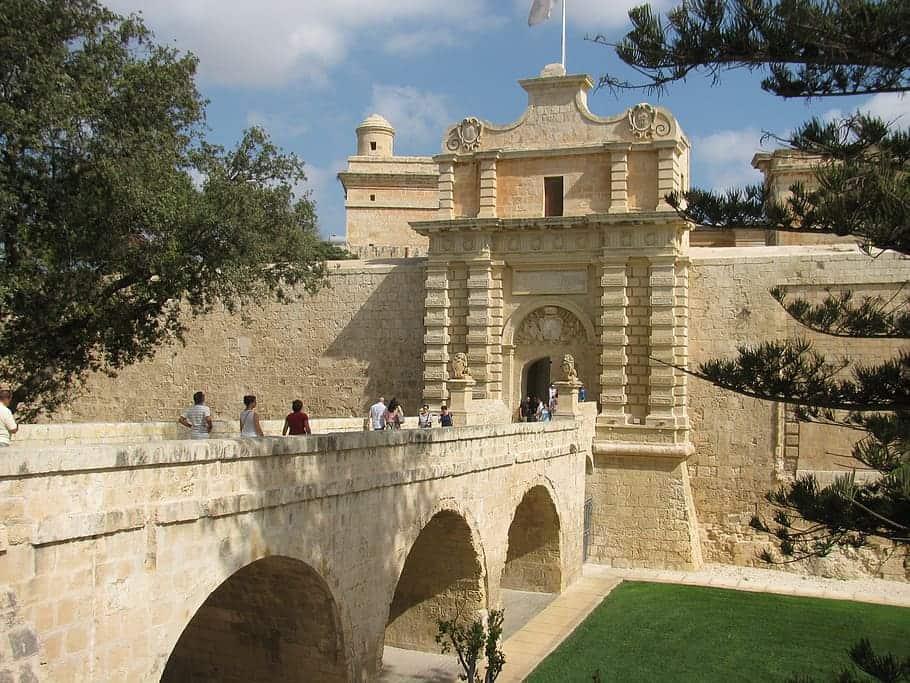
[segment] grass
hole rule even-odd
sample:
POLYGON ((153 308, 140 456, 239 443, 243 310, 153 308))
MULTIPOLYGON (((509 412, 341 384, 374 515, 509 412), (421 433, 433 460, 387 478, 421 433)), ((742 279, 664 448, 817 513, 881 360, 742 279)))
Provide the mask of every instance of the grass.
POLYGON ((602 681, 673 681, 783 681, 798 673, 826 682, 850 663, 847 651, 860 637, 868 637, 879 653, 890 652, 903 657, 910 656, 910 609, 845 601, 816 599, 667 584, 624 582, 614 589, 584 622, 526 679, 532 683, 589 681, 599 668, 602 681))

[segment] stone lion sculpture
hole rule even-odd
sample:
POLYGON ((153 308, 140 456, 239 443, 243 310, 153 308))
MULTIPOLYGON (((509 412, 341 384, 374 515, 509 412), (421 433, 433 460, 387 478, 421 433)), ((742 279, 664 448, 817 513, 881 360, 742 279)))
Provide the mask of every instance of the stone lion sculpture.
POLYGON ((577 381, 578 379, 574 358, 570 353, 563 356, 561 367, 564 377, 564 381, 569 382, 577 381))
POLYGON ((454 356, 452 363, 453 375, 453 379, 464 379, 472 377, 470 371, 468 364, 468 358, 466 353, 462 352, 458 352, 454 356))

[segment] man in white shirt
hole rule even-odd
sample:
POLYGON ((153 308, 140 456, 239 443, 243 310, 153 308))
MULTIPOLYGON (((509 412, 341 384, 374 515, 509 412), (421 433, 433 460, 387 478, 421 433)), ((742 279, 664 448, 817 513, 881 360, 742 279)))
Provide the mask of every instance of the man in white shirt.
POLYGON ((190 429, 190 439, 208 439, 213 426, 210 408, 205 405, 205 394, 199 390, 193 395, 194 405, 184 411, 178 420, 180 424, 190 429))
POLYGON ((8 406, 11 400, 11 392, 8 390, 0 390, 0 447, 10 447, 11 435, 18 431, 18 426, 8 406))
POLYGON ((385 427, 385 419, 384 415, 386 410, 386 405, 383 397, 380 397, 376 403, 371 406, 369 411, 371 424, 373 430, 383 430, 385 427))

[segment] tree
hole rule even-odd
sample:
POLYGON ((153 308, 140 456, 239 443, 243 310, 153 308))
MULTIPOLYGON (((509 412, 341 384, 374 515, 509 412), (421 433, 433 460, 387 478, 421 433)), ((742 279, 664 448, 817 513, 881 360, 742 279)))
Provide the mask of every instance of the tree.
POLYGON ((183 339, 187 318, 223 306, 230 312, 269 296, 286 302, 302 292, 313 292, 325 282, 324 247, 317 235, 313 202, 293 191, 305 178, 302 161, 279 151, 260 128, 246 131, 236 148, 228 150, 205 141, 204 102, 194 83, 197 58, 157 44, 139 17, 117 16, 93 0, 4 0, 0 5, 0 349, 0 382, 13 388, 13 405, 26 418, 55 409, 71 398, 90 371, 115 371, 150 355, 164 342, 183 339))
POLYGON ((471 683, 494 683, 501 672, 505 663, 505 657, 500 647, 504 614, 502 610, 491 610, 485 624, 482 620, 476 619, 468 624, 463 624, 458 616, 451 620, 437 620, 438 631, 436 639, 444 655, 454 650, 463 672, 459 679, 471 683), (480 665, 483 658, 487 659, 484 675, 480 674, 480 665))
MULTIPOLYGON (((662 18, 645 5, 629 11, 633 29, 615 46, 603 35, 593 40, 614 46, 619 57, 645 79, 640 84, 607 75, 600 84, 615 89, 640 88, 658 92, 698 71, 706 72, 717 82, 728 68, 764 72, 761 88, 778 96, 810 98, 879 93, 902 93, 910 90, 910 4, 903 0, 686 0, 662 18)), ((812 476, 803 477, 766 496, 776 509, 773 528, 756 516, 752 526, 776 534, 788 562, 826 553, 838 545, 861 546, 872 536, 906 546, 910 539, 910 355, 903 351, 884 363, 864 364, 828 359, 803 338, 743 345, 737 358, 706 362, 690 373, 738 394, 795 405, 797 417, 858 430, 866 436, 852 449, 855 458, 880 474, 874 481, 859 481, 851 473, 822 488, 812 476)), ((853 236, 872 257, 884 249, 910 254, 910 129, 858 113, 836 121, 809 120, 780 142, 817 162, 814 186, 793 185, 790 198, 778 202, 760 185, 720 194, 696 189, 667 199, 685 219, 708 228, 763 227, 769 230, 853 236)), ((823 302, 812 304, 779 288, 770 292, 794 319, 814 332, 842 337, 904 340, 910 337, 910 300, 904 291, 889 299, 855 297, 849 292, 831 292, 823 302)))

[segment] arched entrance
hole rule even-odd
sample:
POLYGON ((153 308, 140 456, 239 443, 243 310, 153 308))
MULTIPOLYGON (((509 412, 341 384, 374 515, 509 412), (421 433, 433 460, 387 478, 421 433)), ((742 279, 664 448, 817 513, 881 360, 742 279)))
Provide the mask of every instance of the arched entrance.
POLYGON ((536 592, 555 593, 561 591, 561 568, 559 544, 560 526, 558 514, 547 489, 540 485, 532 488, 525 494, 517 508, 508 533, 508 549, 501 582, 501 588, 536 592))
POLYGON ((181 635, 166 665, 161 679, 162 683, 268 681, 313 681, 342 682, 348 679, 343 640, 336 603, 322 578, 305 563, 290 558, 273 556, 256 561, 233 574, 212 593, 196 613, 181 635))
POLYGON ((436 514, 422 530, 407 557, 392 600, 385 636, 385 646, 439 653, 439 647, 435 640, 438 619, 451 619, 457 616, 470 620, 486 606, 482 566, 472 540, 471 530, 464 518, 454 511, 445 510, 436 514))
POLYGON ((529 395, 534 395, 537 399, 546 403, 549 397, 548 389, 551 381, 551 375, 552 359, 549 357, 544 357, 528 364, 526 368, 522 390, 522 397, 529 395))

